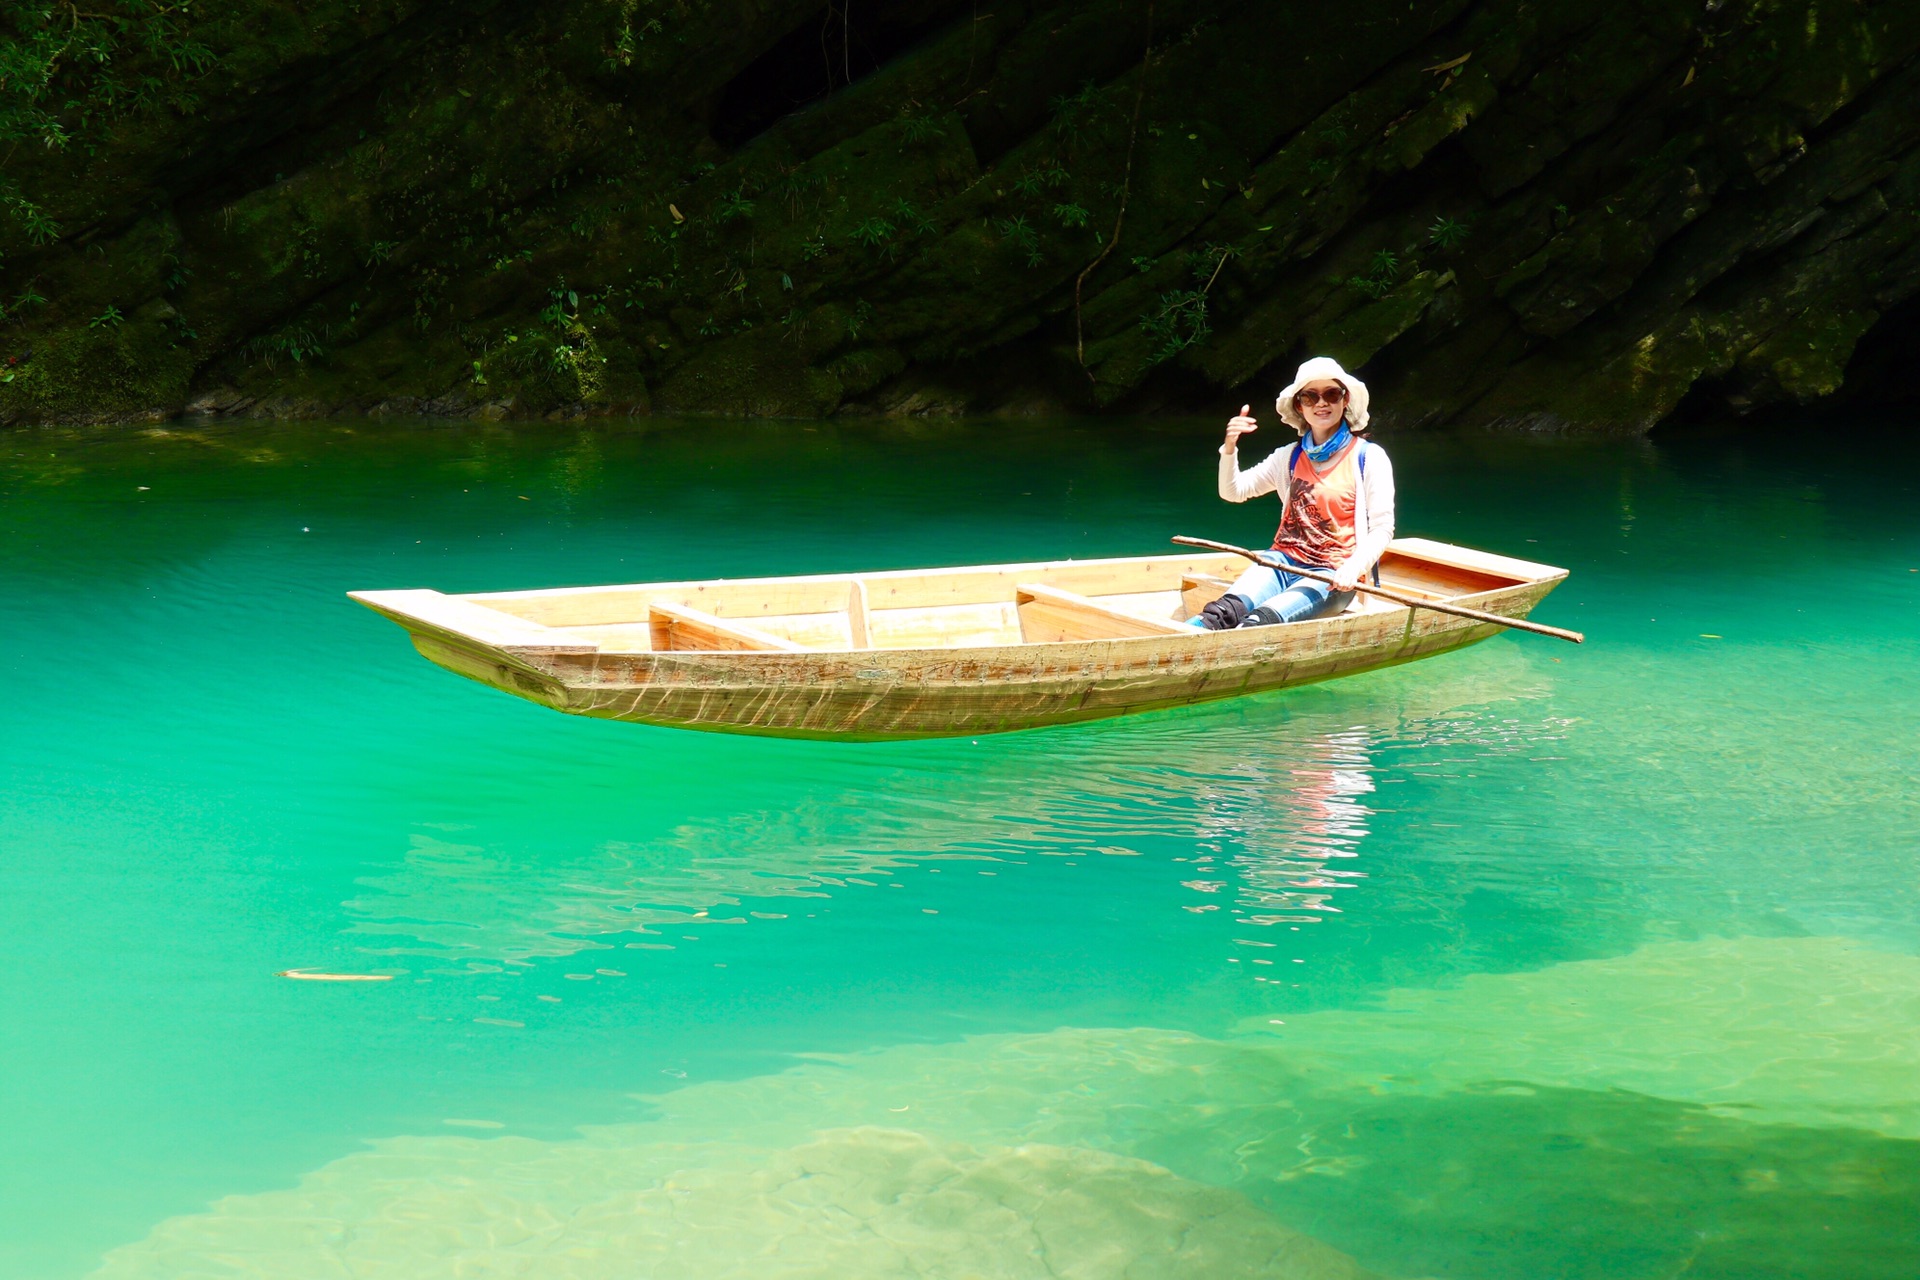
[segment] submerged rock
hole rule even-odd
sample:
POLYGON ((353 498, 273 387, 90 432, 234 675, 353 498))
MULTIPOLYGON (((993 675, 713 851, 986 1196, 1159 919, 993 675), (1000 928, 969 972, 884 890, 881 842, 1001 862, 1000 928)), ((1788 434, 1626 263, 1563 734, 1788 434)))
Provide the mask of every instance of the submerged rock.
POLYGON ((1621 956, 1469 978, 1454 989, 1395 991, 1379 1009, 1293 1014, 1230 1040, 1157 1029, 1063 1029, 845 1054, 814 1054, 788 1072, 700 1083, 650 1097, 654 1119, 581 1129, 577 1138, 390 1137, 305 1174, 293 1188, 225 1197, 108 1254, 99 1280, 196 1276, 725 1276, 1271 1277, 1275 1280, 1357 1280, 1369 1274, 1622 1277, 1788 1275, 1842 1279, 1911 1275, 1920 1253, 1909 1226, 1920 1177, 1915 1079, 1920 961, 1837 938, 1746 938, 1651 944, 1621 956))
POLYGON ((1267 1280, 1367 1280, 1371 1274, 1337 1251, 1281 1225, 1233 1192, 1183 1180, 1154 1165, 1089 1149, 1034 1145, 978 1149, 894 1128, 831 1131, 783 1151, 724 1144, 652 1145, 606 1131, 577 1142, 443 1138, 391 1140, 311 1174, 295 1190, 222 1200, 208 1214, 169 1219, 148 1239, 113 1252, 96 1277, 228 1276, 325 1277, 340 1275, 409 1277, 521 1275, 709 1280, 774 1277, 850 1280, 978 1276, 1009 1280, 1176 1280, 1181 1277, 1261 1277, 1267 1280))
POLYGON ((1638 0, 1607 8, 1567 2, 1311 0, 1277 16, 1262 0, 1019 0, 992 8, 919 0, 869 14, 795 1, 694 5, 681 0, 464 0, 459 5, 231 2, 121 22, 117 8, 31 19, 5 40, 30 73, 0 87, 0 129, 12 142, 0 196, 0 423, 153 419, 187 412, 286 415, 371 412, 478 417, 665 411, 792 415, 1058 410, 1239 403, 1317 350, 1376 379, 1386 421, 1644 432, 1690 397, 1740 410, 1834 395, 1862 338, 1907 333, 1920 275, 1920 9, 1892 0, 1829 9, 1638 0), (71 24, 93 56, 61 53, 71 24))

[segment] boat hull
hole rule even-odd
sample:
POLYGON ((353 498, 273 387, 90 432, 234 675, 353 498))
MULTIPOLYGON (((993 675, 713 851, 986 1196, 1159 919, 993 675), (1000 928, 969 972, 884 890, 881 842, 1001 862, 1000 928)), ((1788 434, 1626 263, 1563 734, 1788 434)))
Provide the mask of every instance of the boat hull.
MULTIPOLYGON (((670 727, 794 738, 875 741, 982 735, 1102 719, 1282 689, 1416 660, 1488 638, 1504 629, 1422 609, 1397 608, 1264 628, 1112 639, 952 648, 915 648, 790 652, 581 652, 481 643, 443 629, 408 626, 421 655, 453 672, 564 713, 670 727)), ((1454 603, 1522 619, 1565 576, 1554 576, 1456 598, 1454 603)))

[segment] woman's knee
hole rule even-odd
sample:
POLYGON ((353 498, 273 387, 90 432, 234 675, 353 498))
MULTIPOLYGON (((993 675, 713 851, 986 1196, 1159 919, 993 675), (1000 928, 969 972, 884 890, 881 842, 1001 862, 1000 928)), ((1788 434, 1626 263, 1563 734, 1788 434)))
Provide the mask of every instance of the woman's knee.
POLYGON ((1252 567, 1235 580, 1228 589, 1229 593, 1240 596, 1248 601, 1251 608, 1266 602, 1281 589, 1278 579, 1271 569, 1256 565, 1252 567))
POLYGON ((1235 629, 1243 624, 1253 609, 1253 603, 1245 597, 1236 593, 1229 593, 1203 607, 1198 616, 1201 626, 1209 630, 1224 630, 1235 629))
POLYGON ((1248 626, 1272 625, 1300 621, 1312 616, 1319 597, 1296 586, 1278 594, 1261 606, 1250 611, 1243 625, 1248 626))

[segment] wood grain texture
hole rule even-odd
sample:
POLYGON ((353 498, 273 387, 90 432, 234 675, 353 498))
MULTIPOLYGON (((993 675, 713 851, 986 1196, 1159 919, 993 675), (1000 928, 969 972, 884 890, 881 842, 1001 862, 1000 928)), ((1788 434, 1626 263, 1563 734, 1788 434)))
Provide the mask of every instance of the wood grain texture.
MULTIPOLYGON (((1422 610, 1370 607, 1304 623, 1210 633, 1163 620, 1196 577, 1219 577, 1227 557, 1162 557, 1123 562, 1076 562, 717 584, 736 592, 701 595, 767 624, 733 624, 771 641, 794 613, 839 612, 850 644, 726 650, 535 644, 541 631, 561 641, 599 630, 609 638, 639 638, 608 610, 653 609, 691 592, 689 583, 567 590, 565 607, 514 592, 514 617, 597 618, 599 622, 513 630, 512 643, 460 631, 427 593, 356 593, 355 598, 407 628, 421 654, 451 671, 565 713, 686 728, 791 737, 878 740, 983 734, 1071 723, 1273 690, 1413 660, 1485 639, 1503 629, 1422 610), (1053 618, 1069 613, 1082 635, 1041 643, 1005 639, 1036 606, 1053 618), (864 581, 871 601, 868 648, 859 648, 848 611, 855 581, 864 581), (738 590, 751 585, 790 610, 757 612, 738 590), (894 598, 916 602, 893 611, 876 605, 891 578, 894 598), (1149 601, 1159 601, 1160 617, 1140 616, 1149 601), (899 631, 909 630, 922 642, 898 645, 899 631), (888 614, 911 625, 889 634, 888 614), (1085 593, 1061 585, 1063 579, 1095 588, 1085 593), (991 583, 1002 592, 997 599, 979 599, 991 583)), ((1499 585, 1444 598, 1503 616, 1522 618, 1567 576, 1561 569, 1408 538, 1394 544, 1396 563, 1382 575, 1396 584, 1463 573, 1499 585)), ((458 597, 499 616, 503 596, 458 597)))
POLYGON ((1028 643, 1049 643, 1074 640, 1092 640, 1180 634, 1187 628, 1161 619, 1140 616, 1099 603, 1086 597, 1039 584, 1016 585, 1015 604, 1020 617, 1022 640, 1028 643))
POLYGON ((1226 593, 1232 584, 1230 579, 1204 574, 1182 574, 1180 588, 1181 602, 1178 610, 1181 620, 1200 614, 1204 607, 1226 593))
POLYGON ((851 585, 847 606, 847 626, 849 647, 859 649, 872 648, 870 629, 870 609, 866 585, 856 578, 851 585))
POLYGON ((803 651, 803 646, 792 641, 740 623, 731 623, 696 609, 656 602, 649 608, 650 646, 653 651, 803 651))

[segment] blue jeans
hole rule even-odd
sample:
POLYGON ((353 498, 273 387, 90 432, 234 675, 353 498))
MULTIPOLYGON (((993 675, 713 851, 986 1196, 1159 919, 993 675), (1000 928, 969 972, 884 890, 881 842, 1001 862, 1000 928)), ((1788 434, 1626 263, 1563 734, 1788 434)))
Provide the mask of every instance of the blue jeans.
MULTIPOLYGON (((1253 610, 1266 607, 1279 616, 1280 621, 1289 623, 1337 613, 1345 609, 1354 598, 1355 592, 1334 592, 1327 584, 1260 565, 1252 565, 1229 587, 1229 592, 1247 600, 1253 610)), ((1333 569, 1302 563, 1277 550, 1265 553, 1268 558, 1331 576, 1333 569)))

